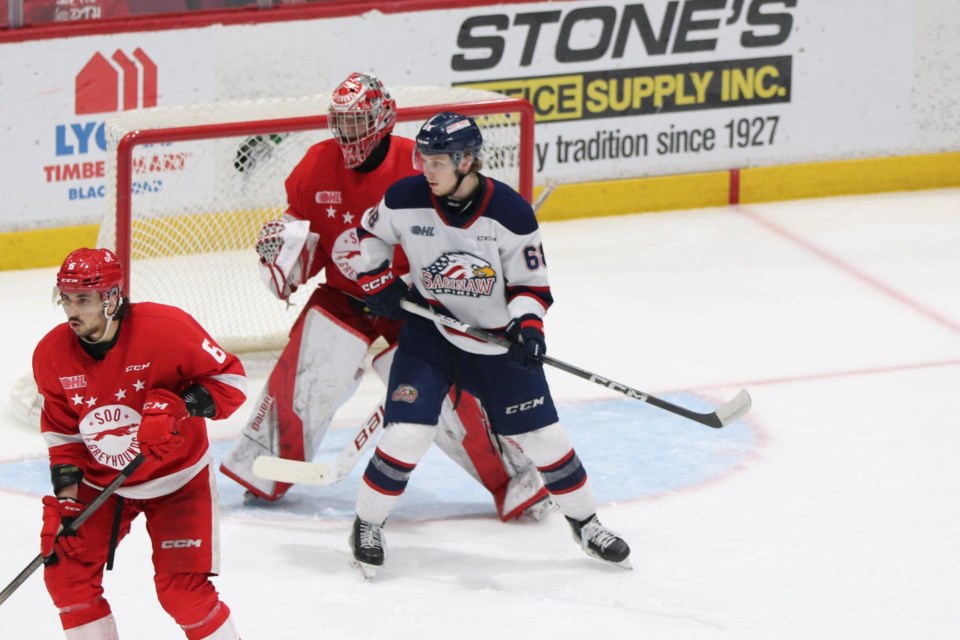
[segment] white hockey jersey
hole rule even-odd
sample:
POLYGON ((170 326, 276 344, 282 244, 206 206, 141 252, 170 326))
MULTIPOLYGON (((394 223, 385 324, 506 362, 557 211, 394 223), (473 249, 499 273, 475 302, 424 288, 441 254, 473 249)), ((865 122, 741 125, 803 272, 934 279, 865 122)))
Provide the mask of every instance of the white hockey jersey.
MULTIPOLYGON (((539 228, 531 206, 508 185, 481 175, 480 203, 466 215, 446 214, 421 174, 393 183, 379 204, 364 214, 360 236, 362 271, 372 271, 393 256, 393 245, 400 244, 409 259, 413 287, 428 303, 439 311, 473 326, 492 331, 502 330, 512 318, 532 313, 542 317, 552 302, 539 228)), ((468 352, 483 354, 503 354, 504 349, 448 329, 438 324, 438 329, 456 346, 468 352)))

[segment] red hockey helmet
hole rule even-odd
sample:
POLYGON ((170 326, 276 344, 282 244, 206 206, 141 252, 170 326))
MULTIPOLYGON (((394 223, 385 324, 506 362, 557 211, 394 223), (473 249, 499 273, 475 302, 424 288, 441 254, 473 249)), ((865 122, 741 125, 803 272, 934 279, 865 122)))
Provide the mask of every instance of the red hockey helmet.
POLYGON ((64 261, 57 275, 57 288, 61 291, 71 293, 86 291, 92 291, 99 292, 104 299, 116 289, 118 293, 123 288, 123 272, 117 256, 110 249, 100 248, 80 248, 70 253, 64 261))
POLYGON ((328 112, 328 119, 330 128, 341 149, 347 168, 355 168, 365 161, 383 138, 392 132, 397 116, 395 102, 379 78, 371 74, 361 73, 353 73, 333 91, 328 112))

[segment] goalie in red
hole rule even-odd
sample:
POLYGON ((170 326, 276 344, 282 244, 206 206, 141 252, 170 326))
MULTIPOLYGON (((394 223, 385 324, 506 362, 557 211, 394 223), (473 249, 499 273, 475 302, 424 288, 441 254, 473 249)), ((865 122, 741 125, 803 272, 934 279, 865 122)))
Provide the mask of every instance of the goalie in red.
MULTIPOLYGON (((373 316, 363 303, 363 293, 356 281, 360 251, 356 231, 363 211, 375 205, 392 182, 415 173, 412 162, 415 145, 411 139, 392 135, 397 115, 395 102, 377 76, 354 72, 334 90, 329 111, 329 126, 335 138, 313 145, 285 181, 289 207, 282 219, 265 223, 256 245, 266 286, 282 301, 323 269, 326 281, 317 286, 291 330, 289 342, 270 375, 262 395, 234 450, 221 465, 221 471, 245 487, 249 495, 272 501, 281 498, 292 485, 259 478, 253 471, 253 461, 262 454, 309 462, 316 453, 338 408, 354 394, 364 374, 364 361, 373 342, 382 336, 391 347, 374 358, 374 367, 385 381, 401 324, 398 320, 373 316)), ((490 491, 501 519, 508 520, 527 512, 536 518, 552 505, 534 466, 522 456, 491 438, 483 409, 474 397, 464 394, 457 398, 451 395, 444 404, 435 444, 490 491)), ((370 416, 373 421, 383 417, 381 406, 370 416)), ((406 264, 402 252, 397 252, 396 264, 406 264)))
POLYGON ((104 597, 103 571, 112 564, 113 552, 140 513, 145 515, 152 544, 155 588, 160 603, 190 639, 237 640, 229 608, 220 599, 209 577, 219 572, 218 500, 205 420, 229 417, 246 398, 246 376, 238 358, 221 350, 201 326, 189 315, 178 308, 146 302, 131 304, 122 295, 124 275, 115 255, 107 249, 81 248, 68 255, 57 275, 59 298, 68 320, 48 333, 37 346, 33 358, 34 377, 43 399, 41 432, 49 451, 53 495, 44 497, 41 552, 45 560, 44 579, 69 640, 116 640, 118 633, 109 603, 104 597), (141 451, 146 460, 73 535, 57 536, 141 451))

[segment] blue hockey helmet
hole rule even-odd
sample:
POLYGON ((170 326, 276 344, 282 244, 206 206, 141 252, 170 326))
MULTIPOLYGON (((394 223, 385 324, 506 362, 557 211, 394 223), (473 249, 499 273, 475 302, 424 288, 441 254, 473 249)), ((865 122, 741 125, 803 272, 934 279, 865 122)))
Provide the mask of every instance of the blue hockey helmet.
POLYGON ((455 165, 459 165, 465 152, 469 152, 474 159, 479 159, 483 144, 482 132, 472 117, 450 112, 441 112, 428 119, 422 126, 416 138, 416 152, 421 155, 436 155, 445 154, 450 155, 455 165))

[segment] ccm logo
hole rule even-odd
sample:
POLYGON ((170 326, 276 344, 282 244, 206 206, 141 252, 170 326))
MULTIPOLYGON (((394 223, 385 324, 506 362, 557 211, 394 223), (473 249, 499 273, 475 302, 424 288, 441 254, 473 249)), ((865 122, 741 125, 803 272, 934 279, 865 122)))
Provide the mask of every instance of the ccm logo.
POLYGON ((184 539, 182 540, 165 540, 161 542, 161 549, 201 548, 201 539, 184 539))
POLYGON ((541 397, 515 405, 507 407, 505 413, 509 415, 530 410, 544 404, 545 399, 542 395, 541 397))
POLYGON ((388 272, 388 273, 366 282, 364 282, 361 286, 365 292, 370 293, 375 292, 390 282, 393 278, 392 272, 388 272))
POLYGON ((170 403, 162 402, 153 402, 145 402, 143 406, 144 410, 154 409, 161 410, 166 410, 170 403))
POLYGON ((128 366, 125 370, 125 372, 140 371, 144 370, 150 367, 150 362, 143 364, 137 364, 128 366))

